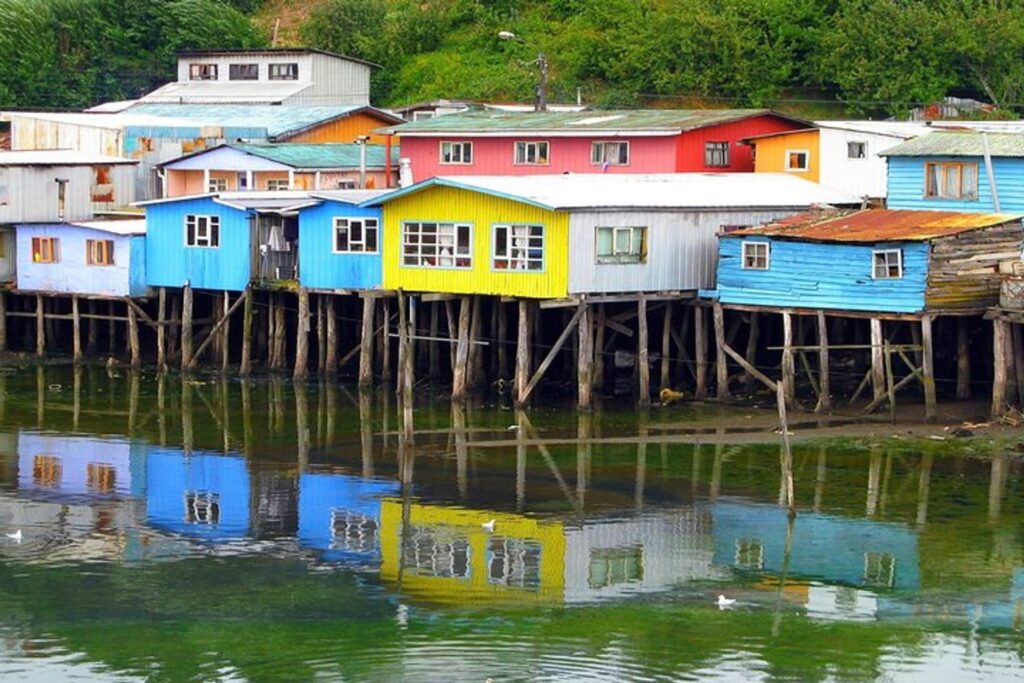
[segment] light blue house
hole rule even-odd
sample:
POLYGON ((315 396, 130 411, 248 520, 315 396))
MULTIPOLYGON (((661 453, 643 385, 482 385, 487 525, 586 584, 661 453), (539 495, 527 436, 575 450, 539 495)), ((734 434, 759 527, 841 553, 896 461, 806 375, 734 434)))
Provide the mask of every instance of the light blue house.
POLYGON ((879 154, 888 158, 888 207, 894 209, 922 209, 970 212, 1024 212, 1024 134, 1004 133, 985 133, 966 131, 938 131, 909 140, 879 154), (990 178, 985 161, 986 145, 994 174, 990 178))
POLYGON ((142 220, 111 220, 85 222, 20 224, 16 226, 16 289, 23 291, 115 297, 142 297, 148 294, 146 271, 146 222, 142 220))
POLYGON ((380 558, 380 518, 382 497, 399 493, 399 485, 391 481, 370 479, 335 473, 302 473, 299 480, 298 540, 304 546, 320 551, 323 559, 332 562, 343 562, 363 565, 376 563, 380 558))
POLYGON ((713 294, 722 304, 767 307, 905 313, 980 310, 997 303, 1002 261, 1018 259, 1024 234, 1020 216, 1005 214, 968 214, 949 212, 874 209, 850 213, 832 212, 802 214, 768 226, 742 229, 720 235, 716 290, 713 294))
POLYGON ((299 281, 302 286, 315 290, 372 289, 382 287, 382 251, 383 229, 380 207, 362 207, 359 202, 369 201, 386 192, 365 190, 359 191, 312 192, 311 197, 315 202, 298 210, 300 252, 299 250, 299 281))
POLYGON ((145 490, 146 477, 145 446, 125 439, 78 436, 64 436, 32 432, 19 432, 17 439, 18 469, 18 490, 45 497, 92 497, 107 498, 140 497, 145 490))

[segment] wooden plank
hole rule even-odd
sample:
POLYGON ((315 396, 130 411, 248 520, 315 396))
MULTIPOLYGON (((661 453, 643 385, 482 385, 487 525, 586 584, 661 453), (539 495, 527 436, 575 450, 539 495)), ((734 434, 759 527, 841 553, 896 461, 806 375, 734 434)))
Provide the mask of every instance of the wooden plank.
POLYGON ((555 357, 577 325, 582 314, 582 309, 578 307, 575 313, 550 350, 526 386, 520 399, 519 403, 525 403, 534 389, 553 362, 555 357))
POLYGON ((818 355, 819 377, 819 398, 814 411, 820 413, 828 412, 831 408, 829 356, 829 342, 826 317, 824 311, 817 311, 817 325, 819 350, 818 355))
POLYGON ((922 379, 924 386, 926 417, 926 422, 934 422, 937 417, 937 407, 932 332, 932 318, 929 314, 921 317, 922 363, 922 379))
POLYGON ((245 296, 237 298, 224 315, 214 326, 192 356, 186 369, 190 369, 194 367, 198 359, 208 346, 216 337, 219 331, 226 325, 229 318, 245 301, 245 296))
POLYGON ((672 317, 673 307, 670 302, 665 309, 663 321, 660 368, 660 382, 661 388, 667 388, 671 386, 671 333, 674 331, 672 325, 672 317))
POLYGON ((694 357, 695 369, 695 382, 694 399, 699 401, 707 398, 707 318, 704 307, 694 305, 695 353, 694 357))
POLYGON ((593 327, 590 307, 584 299, 579 305, 582 310, 578 325, 578 349, 577 360, 578 408, 588 411, 592 406, 593 372, 594 349, 593 342, 593 327))
POLYGON ((523 406, 527 397, 525 392, 529 382, 529 376, 531 368, 531 333, 532 327, 530 319, 530 302, 526 299, 519 299, 518 304, 517 337, 515 379, 515 395, 517 405, 523 406))
POLYGON ((1008 356, 1010 352, 1009 329, 1009 323, 997 319, 993 324, 993 360, 994 364, 991 415, 996 418, 1000 417, 1006 412, 1008 356))
POLYGON ((726 345, 724 323, 724 309, 720 303, 715 302, 713 309, 714 330, 716 341, 716 389, 718 401, 728 401, 730 397, 728 382, 728 370, 726 356, 724 349, 726 345))
POLYGON ((78 363, 82 358, 81 331, 81 322, 79 306, 79 300, 77 296, 72 296, 72 303, 73 331, 73 360, 78 363))
POLYGON ((253 306, 253 292, 251 286, 247 286, 242 296, 244 297, 243 312, 243 321, 241 354, 239 372, 241 376, 248 376, 251 372, 253 306))
POLYGON ((193 292, 191 286, 187 284, 182 289, 182 314, 181 337, 181 365, 182 371, 186 371, 192 366, 193 330, 193 322, 192 318, 193 306, 193 292))
POLYGON ((360 388, 366 388, 372 385, 373 379, 373 357, 374 323, 376 300, 370 297, 362 298, 363 306, 360 343, 359 347, 360 354, 358 384, 360 388))
POLYGON ((872 318, 870 321, 870 330, 872 351, 871 358, 873 397, 877 399, 885 395, 885 377, 883 351, 883 333, 882 320, 878 318, 872 318))
POLYGON ((785 396, 789 406, 793 405, 795 398, 795 370, 793 346, 793 321, 792 314, 788 312, 782 312, 783 324, 783 346, 781 367, 782 375, 782 381, 785 388, 785 396))
POLYGON ((452 400, 464 400, 468 392, 467 388, 470 357, 470 346, 469 341, 471 329, 472 296, 461 296, 458 323, 458 337, 453 375, 452 400))
POLYGON ((650 404, 650 373, 647 304, 646 297, 641 293, 637 300, 638 335, 637 346, 637 369, 639 405, 646 406, 650 404))
POLYGON ((723 344, 722 349, 725 353, 735 361, 752 377, 763 383, 770 390, 775 391, 777 387, 777 383, 758 370, 752 365, 741 355, 733 349, 727 344, 723 344))

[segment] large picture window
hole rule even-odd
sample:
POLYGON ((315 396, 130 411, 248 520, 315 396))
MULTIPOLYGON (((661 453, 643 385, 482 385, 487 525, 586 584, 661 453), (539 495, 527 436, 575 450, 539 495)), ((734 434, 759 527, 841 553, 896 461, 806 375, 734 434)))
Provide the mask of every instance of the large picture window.
POLYGON ((598 264, 633 264, 646 262, 647 254, 647 227, 596 227, 596 260, 598 264))
POLYGON ((544 227, 540 225, 494 225, 493 240, 492 267, 497 270, 517 270, 540 271, 544 269, 544 227))
POLYGON ((768 270, 770 263, 770 244, 767 242, 754 242, 744 241, 742 244, 742 268, 752 270, 768 270))
POLYGON ((220 220, 219 216, 201 215, 191 215, 185 215, 185 245, 189 247, 219 248, 219 226, 220 220))
POLYGON ((334 253, 377 253, 379 232, 378 219, 334 218, 334 253))
POLYGON ((925 196, 929 198, 977 200, 978 194, 978 167, 976 163, 942 162, 940 163, 925 163, 926 180, 925 185, 925 196))
POLYGON ((441 164, 458 164, 467 165, 472 164, 473 158, 473 146, 472 142, 455 142, 444 141, 440 143, 441 164))
POLYGON ((218 76, 218 68, 217 64, 190 64, 189 71, 190 80, 217 80, 218 76))
POLYGON ((402 265, 409 267, 468 269, 472 267, 472 226, 465 224, 426 222, 404 222, 402 228, 403 239, 402 246, 402 265))
POLYGON ((629 164, 629 143, 625 141, 617 141, 613 142, 596 142, 592 143, 591 154, 591 163, 597 165, 625 165, 629 164))
POLYGON ((242 64, 229 64, 229 80, 258 80, 259 76, 259 65, 256 63, 246 63, 242 64))

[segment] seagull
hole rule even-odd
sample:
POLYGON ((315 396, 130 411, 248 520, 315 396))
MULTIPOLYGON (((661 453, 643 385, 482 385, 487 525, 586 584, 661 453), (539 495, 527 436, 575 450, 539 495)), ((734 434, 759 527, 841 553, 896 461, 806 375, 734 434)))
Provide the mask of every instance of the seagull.
POLYGON ((511 425, 507 427, 507 431, 514 431, 520 429, 519 425, 511 425))
POLYGON ((13 533, 9 533, 5 534, 7 538, 12 540, 17 543, 21 544, 23 536, 21 528, 13 533))
POLYGON ((719 595, 717 600, 717 604, 720 609, 725 609, 734 606, 737 601, 734 599, 728 599, 723 595, 719 595))
POLYGON ((496 521, 495 519, 492 519, 487 522, 481 524, 481 528, 488 533, 493 533, 495 529, 496 521))

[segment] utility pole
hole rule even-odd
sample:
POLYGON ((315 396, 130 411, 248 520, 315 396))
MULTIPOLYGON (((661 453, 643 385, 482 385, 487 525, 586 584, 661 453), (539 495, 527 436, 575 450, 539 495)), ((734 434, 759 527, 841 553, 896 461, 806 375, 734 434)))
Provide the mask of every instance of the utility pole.
POLYGON ((539 73, 539 81, 536 92, 535 111, 547 111, 547 92, 548 70, 548 64, 544 53, 539 53, 536 61, 539 73))

